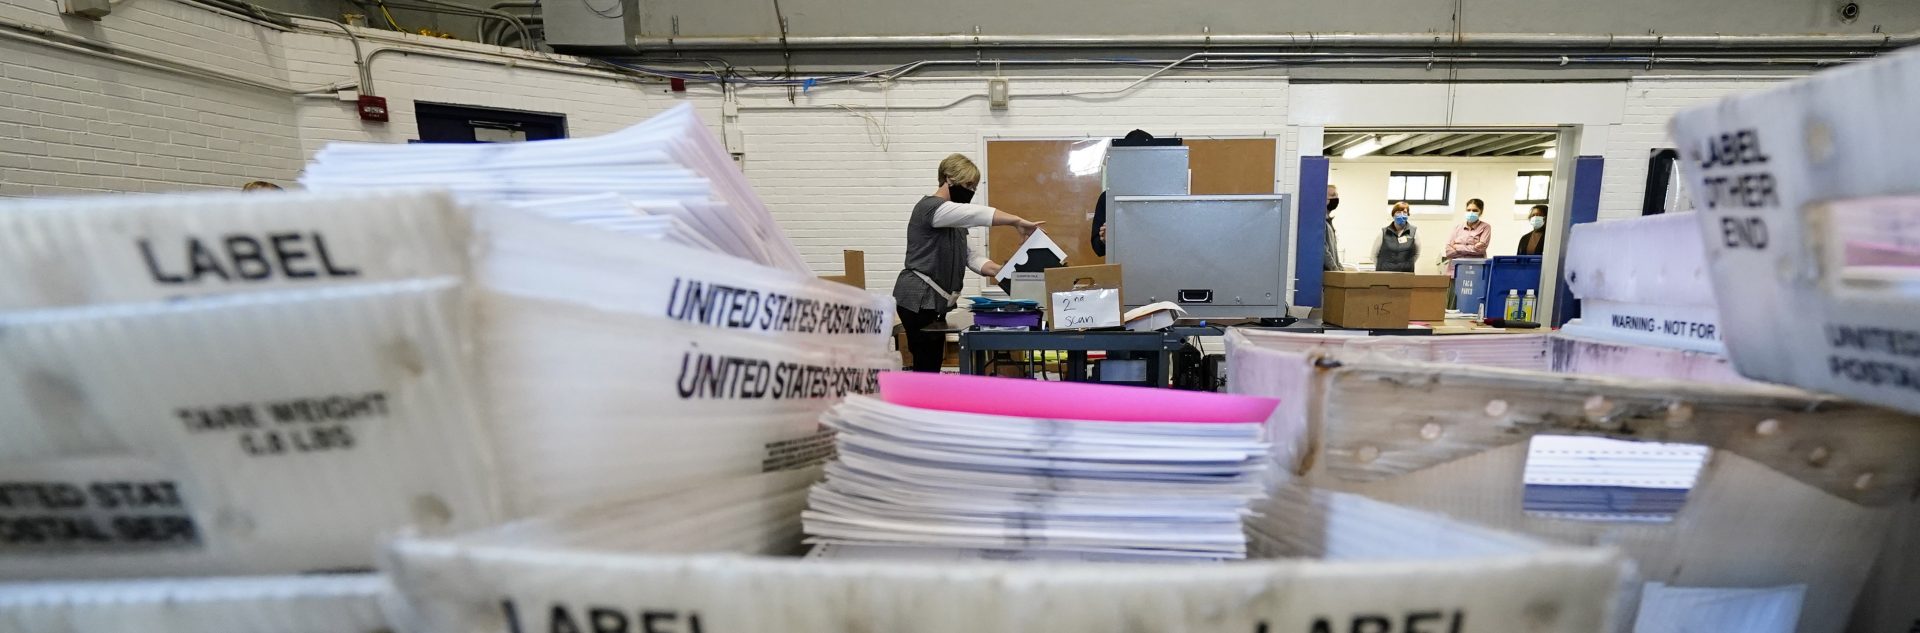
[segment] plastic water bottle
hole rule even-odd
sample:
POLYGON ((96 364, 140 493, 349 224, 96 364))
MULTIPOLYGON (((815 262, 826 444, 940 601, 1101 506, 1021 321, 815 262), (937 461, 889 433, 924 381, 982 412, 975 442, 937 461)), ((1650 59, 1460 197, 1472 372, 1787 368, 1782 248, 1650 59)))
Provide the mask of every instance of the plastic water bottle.
POLYGON ((1528 289, 1522 300, 1522 320, 1532 321, 1535 320, 1537 301, 1534 289, 1528 289))
POLYGON ((1521 312, 1522 308, 1521 298, 1517 289, 1510 289, 1509 294, 1505 301, 1505 306, 1503 312, 1505 318, 1511 320, 1524 320, 1524 314, 1521 312))

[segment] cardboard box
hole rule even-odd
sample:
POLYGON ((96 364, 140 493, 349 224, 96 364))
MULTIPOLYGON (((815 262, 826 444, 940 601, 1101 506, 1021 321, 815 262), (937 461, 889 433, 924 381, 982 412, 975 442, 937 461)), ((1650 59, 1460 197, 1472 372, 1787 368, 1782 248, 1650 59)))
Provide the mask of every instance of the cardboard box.
POLYGON ((1245 519, 1251 559, 1227 564, 1148 565, 975 559, 954 561, 801 559, 802 513, 819 472, 795 471, 724 481, 670 495, 554 515, 454 538, 402 537, 389 547, 382 563, 402 597, 395 610, 410 617, 404 630, 426 633, 585 630, 588 621, 635 633, 643 620, 659 631, 839 633, 856 621, 863 630, 929 633, 993 630, 1008 633, 1105 633, 1124 630, 1229 633, 1335 631, 1539 631, 1543 633, 1612 632, 1613 601, 1625 570, 1618 550, 1551 543, 1346 494, 1283 488, 1245 519))
POLYGON ((866 289, 865 258, 865 251, 855 250, 843 250, 843 267, 844 273, 840 275, 823 275, 819 277, 824 280, 839 283, 862 289, 866 289))
MULTIPOLYGON (((1045 271, 1045 293, 1049 298, 1058 293, 1076 290, 1099 289, 1113 289, 1119 291, 1120 306, 1124 306, 1124 292, 1122 280, 1122 266, 1115 264, 1095 265, 1051 268, 1045 271)), ((1054 322, 1051 312, 1052 300, 1042 303, 1050 309, 1049 324, 1055 328, 1064 328, 1061 324, 1054 322)))
POLYGON ((1094 265, 1051 268, 1045 272, 1045 290, 1048 295, 1059 292, 1082 289, 1099 288, 1123 289, 1122 278, 1122 266, 1115 264, 1094 265))
POLYGON ((1389 329, 1406 328, 1410 320, 1411 292, 1415 276, 1409 273, 1336 271, 1323 273, 1323 285, 1325 289, 1323 320, 1326 324, 1350 328, 1389 329))
MULTIPOLYGON (((1283 399, 1268 425, 1277 463, 1314 488, 1359 493, 1376 500, 1444 514, 1456 520, 1568 543, 1608 543, 1635 558, 1641 578, 1680 587, 1774 587, 1803 584, 1808 588, 1797 631, 1835 633, 1843 629, 1898 509, 1920 481, 1920 418, 1796 389, 1724 379, 1698 352, 1643 346, 1566 343, 1563 334, 1363 338, 1269 332, 1235 327, 1226 337, 1233 392, 1283 399), (1663 523, 1536 519, 1526 513, 1523 479, 1531 437, 1568 435, 1707 446, 1713 451, 1677 516, 1663 523), (1847 459, 1810 466, 1809 452, 1847 459), (1544 350, 1549 371, 1531 370, 1544 350)), ((1636 586, 1623 595, 1624 621, 1632 623, 1636 586)), ((1750 630, 1733 625, 1700 630, 1750 630)))
POLYGON ((1920 240, 1920 198, 1914 197, 1914 160, 1920 137, 1920 120, 1912 115, 1920 103, 1920 54, 1905 52, 1824 72, 1763 91, 1738 94, 1676 115, 1669 127, 1686 167, 1680 170, 1696 208, 1697 238, 1704 242, 1727 352, 1740 372, 1747 377, 1844 395, 1912 412, 1920 412, 1920 362, 1911 342, 1920 340, 1920 297, 1912 290, 1920 275, 1920 254, 1911 246, 1920 240))
POLYGON ((1445 320, 1446 306, 1452 280, 1447 275, 1413 275, 1413 284, 1411 290, 1411 305, 1408 316, 1412 320, 1438 323, 1445 320))

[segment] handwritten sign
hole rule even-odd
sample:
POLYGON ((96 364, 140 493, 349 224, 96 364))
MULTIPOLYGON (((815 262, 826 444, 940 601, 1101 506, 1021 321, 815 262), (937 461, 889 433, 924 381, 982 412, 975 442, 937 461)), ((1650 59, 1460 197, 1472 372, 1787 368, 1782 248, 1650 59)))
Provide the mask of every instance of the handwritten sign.
POLYGON ((1116 289, 1089 289, 1053 293, 1051 297, 1051 314, 1054 329, 1086 329, 1122 326, 1120 298, 1120 292, 1116 289))

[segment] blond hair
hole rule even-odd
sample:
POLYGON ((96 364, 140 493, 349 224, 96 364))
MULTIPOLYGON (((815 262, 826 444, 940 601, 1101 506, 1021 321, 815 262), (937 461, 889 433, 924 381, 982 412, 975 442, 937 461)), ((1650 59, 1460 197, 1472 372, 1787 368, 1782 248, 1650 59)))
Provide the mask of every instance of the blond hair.
POLYGON ((1400 212, 1406 212, 1411 216, 1411 211, 1410 204, 1404 201, 1402 201, 1393 205, 1390 209, 1390 215, 1400 212))
POLYGON ((952 183, 963 185, 976 185, 980 178, 980 172, 976 165, 964 155, 958 153, 954 153, 945 158, 939 163, 938 174, 939 182, 943 184, 952 183))

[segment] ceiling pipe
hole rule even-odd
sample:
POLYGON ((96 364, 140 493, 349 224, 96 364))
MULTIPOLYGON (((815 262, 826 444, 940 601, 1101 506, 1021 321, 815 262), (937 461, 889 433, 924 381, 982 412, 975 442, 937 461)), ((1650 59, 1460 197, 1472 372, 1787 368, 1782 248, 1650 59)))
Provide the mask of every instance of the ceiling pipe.
POLYGON ((968 49, 997 48, 1022 49, 1059 48, 1265 48, 1298 49, 1323 48, 1440 49, 1478 48, 1636 50, 1862 49, 1896 48, 1920 43, 1920 32, 1892 34, 1669 34, 1469 33, 1456 37, 1443 33, 1324 33, 1096 36, 1076 35, 937 35, 832 36, 634 37, 629 46, 640 51, 737 50, 968 49))

